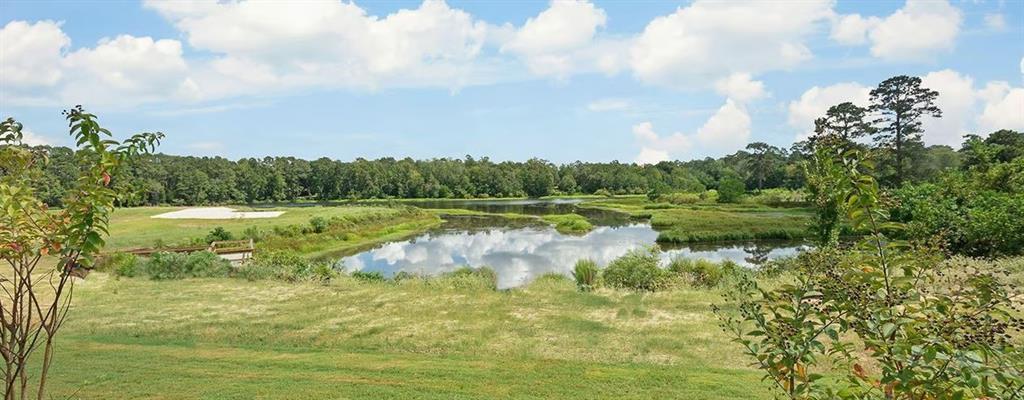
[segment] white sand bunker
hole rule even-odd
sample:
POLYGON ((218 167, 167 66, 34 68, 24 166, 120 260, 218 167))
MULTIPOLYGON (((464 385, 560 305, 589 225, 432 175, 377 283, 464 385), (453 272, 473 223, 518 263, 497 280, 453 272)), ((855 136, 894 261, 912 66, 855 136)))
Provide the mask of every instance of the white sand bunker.
POLYGON ((282 215, 284 211, 243 212, 237 211, 231 208, 223 207, 204 207, 202 208, 190 208, 161 214, 153 216, 150 218, 171 219, 239 219, 262 218, 274 218, 282 215))

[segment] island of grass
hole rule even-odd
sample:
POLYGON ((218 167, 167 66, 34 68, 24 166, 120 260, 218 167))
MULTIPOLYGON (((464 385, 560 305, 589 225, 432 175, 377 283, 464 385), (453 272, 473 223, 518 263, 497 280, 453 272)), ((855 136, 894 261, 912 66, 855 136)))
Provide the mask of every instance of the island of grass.
POLYGON ((772 207, 756 204, 731 204, 709 203, 685 204, 656 203, 642 196, 625 196, 584 202, 581 206, 627 213, 635 217, 649 219, 653 228, 659 231, 658 242, 669 243, 712 242, 720 241, 749 240, 800 239, 809 237, 811 233, 808 227, 814 212, 810 209, 798 207, 787 208, 781 207, 772 207))
POLYGON ((558 232, 565 234, 584 234, 591 231, 594 227, 586 218, 578 214, 572 213, 568 214, 560 214, 544 215, 541 219, 553 225, 558 232))

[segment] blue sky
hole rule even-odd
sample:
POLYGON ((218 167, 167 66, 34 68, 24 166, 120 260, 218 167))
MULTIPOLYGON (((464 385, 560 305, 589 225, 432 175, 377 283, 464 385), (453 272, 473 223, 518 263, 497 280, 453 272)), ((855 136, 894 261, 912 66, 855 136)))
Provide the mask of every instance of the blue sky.
POLYGON ((70 145, 59 110, 78 103, 99 114, 103 124, 119 135, 160 130, 169 135, 161 150, 173 154, 220 155, 230 158, 272 155, 336 158, 488 156, 496 160, 522 160, 537 156, 556 162, 595 161, 649 162, 723 155, 758 140, 785 147, 811 129, 811 121, 830 105, 843 101, 866 102, 869 87, 897 73, 923 76, 926 86, 939 90, 944 119, 926 121, 926 143, 956 144, 963 133, 985 133, 996 128, 1024 129, 1024 4, 1021 0, 872 2, 814 0, 786 1, 406 1, 344 2, 331 0, 287 2, 34 1, 6 0, 0 4, 0 115, 16 117, 28 127, 30 142, 70 145))

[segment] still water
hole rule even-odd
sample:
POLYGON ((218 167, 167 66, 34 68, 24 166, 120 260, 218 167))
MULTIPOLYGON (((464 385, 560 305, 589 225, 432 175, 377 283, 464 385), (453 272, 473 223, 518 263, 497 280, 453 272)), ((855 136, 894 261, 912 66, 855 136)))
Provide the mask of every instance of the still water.
MULTIPOLYGON (((643 222, 617 223, 597 227, 588 234, 580 236, 562 234, 547 226, 497 226, 486 228, 461 226, 454 218, 446 227, 406 240, 387 243, 379 247, 344 258, 339 261, 341 267, 348 271, 378 271, 389 277, 401 271, 427 276, 450 272, 464 266, 476 267, 487 266, 497 271, 498 288, 510 288, 524 284, 545 273, 553 272, 569 276, 574 265, 579 259, 590 258, 602 266, 631 250, 653 245, 659 233, 643 222)), ((730 260, 745 266, 754 267, 770 259, 794 254, 804 247, 800 243, 753 242, 710 245, 698 245, 669 247, 663 246, 662 258, 665 263, 676 257, 702 258, 712 260, 730 260)))

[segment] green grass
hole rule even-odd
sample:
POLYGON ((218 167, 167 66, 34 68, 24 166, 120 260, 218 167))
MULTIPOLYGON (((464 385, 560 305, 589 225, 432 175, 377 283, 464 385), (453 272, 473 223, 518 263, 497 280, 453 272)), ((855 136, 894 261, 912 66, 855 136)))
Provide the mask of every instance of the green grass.
MULTIPOLYGON (((285 211, 278 218, 206 220, 202 219, 155 219, 151 216, 182 209, 182 207, 146 207, 117 209, 111 219, 107 250, 153 247, 159 240, 168 245, 186 244, 197 238, 205 237, 213 228, 222 227, 237 237, 241 237, 246 229, 253 228, 270 233, 276 228, 285 228, 291 226, 308 227, 311 217, 322 217, 333 222, 329 231, 319 234, 305 234, 292 237, 272 236, 257 247, 271 249, 292 249, 311 257, 315 257, 367 247, 385 241, 397 239, 418 233, 441 223, 437 215, 409 207, 357 206, 335 206, 323 207, 300 207, 261 208, 257 211, 285 211)), ((251 209, 243 206, 232 206, 238 210, 243 211, 251 209)))
POLYGON ((702 204, 673 205, 666 203, 654 203, 642 197, 630 198, 617 198, 587 202, 582 206, 617 211, 628 213, 636 217, 649 218, 653 228, 659 231, 658 241, 673 243, 765 239, 796 239, 808 237, 810 233, 808 228, 813 212, 805 208, 780 208, 754 204, 702 204))
POLYGON ((117 398, 193 399, 308 398, 399 399, 581 398, 636 399, 659 398, 741 399, 769 398, 758 372, 746 366, 750 363, 721 333, 708 303, 720 297, 715 291, 681 289, 644 295, 604 290, 581 294, 568 279, 541 279, 521 290, 493 291, 470 285, 446 285, 445 281, 413 279, 396 282, 361 282, 346 276, 326 286, 220 278, 157 282, 143 279, 116 279, 96 272, 76 287, 75 307, 61 335, 49 393, 56 398, 110 399, 117 398))
POLYGON ((557 231, 564 234, 583 234, 591 231, 594 227, 586 218, 578 214, 572 213, 568 214, 546 215, 542 217, 543 220, 554 225, 557 231))

